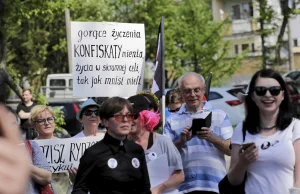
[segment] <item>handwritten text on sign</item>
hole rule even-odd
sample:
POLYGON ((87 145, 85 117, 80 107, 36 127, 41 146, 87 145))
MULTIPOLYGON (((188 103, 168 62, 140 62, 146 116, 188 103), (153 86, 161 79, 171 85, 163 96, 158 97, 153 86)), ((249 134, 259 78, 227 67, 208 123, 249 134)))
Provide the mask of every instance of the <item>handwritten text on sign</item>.
POLYGON ((93 145, 99 141, 103 138, 102 136, 99 136, 95 137, 73 138, 60 139, 38 140, 34 140, 40 147, 46 158, 48 162, 51 167, 51 171, 54 173, 66 172, 69 168, 76 167, 76 169, 79 165, 80 159, 83 154, 84 154, 85 150, 93 145))
POLYGON ((117 23, 109 22, 71 22, 71 36, 72 52, 74 96, 87 97, 92 96, 96 97, 107 96, 121 96, 128 97, 137 93, 135 92, 142 90, 145 59, 145 35, 144 24, 117 23))

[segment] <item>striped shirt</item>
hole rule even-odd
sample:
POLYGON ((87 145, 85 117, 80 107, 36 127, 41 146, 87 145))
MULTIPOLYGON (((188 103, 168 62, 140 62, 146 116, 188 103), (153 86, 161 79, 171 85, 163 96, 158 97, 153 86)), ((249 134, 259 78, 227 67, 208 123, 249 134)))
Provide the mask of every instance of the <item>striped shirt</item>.
MULTIPOLYGON (((194 136, 190 141, 186 142, 182 149, 180 151, 182 159, 185 176, 185 180, 178 188, 182 193, 186 193, 194 191, 209 191, 219 193, 218 184, 226 174, 226 166, 224 154, 211 143, 205 140, 200 139, 194 136)), ((228 117, 224 111, 217 109, 213 109, 209 103, 203 101, 204 107, 196 113, 192 113, 186 110, 185 103, 177 113, 169 117, 164 128, 163 134, 169 137, 174 142, 180 138, 180 133, 187 125, 192 126, 192 118, 200 118, 202 113, 212 112, 212 124, 211 128, 213 131, 214 135, 226 140, 231 138, 233 131, 231 123, 228 117)))

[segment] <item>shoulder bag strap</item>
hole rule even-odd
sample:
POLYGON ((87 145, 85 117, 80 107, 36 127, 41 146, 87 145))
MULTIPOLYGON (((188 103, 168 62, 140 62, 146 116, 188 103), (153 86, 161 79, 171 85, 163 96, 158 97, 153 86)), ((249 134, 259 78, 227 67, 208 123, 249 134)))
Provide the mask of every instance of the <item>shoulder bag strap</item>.
POLYGON ((29 153, 31 157, 32 160, 33 158, 33 151, 29 140, 25 140, 25 142, 24 142, 29 153))

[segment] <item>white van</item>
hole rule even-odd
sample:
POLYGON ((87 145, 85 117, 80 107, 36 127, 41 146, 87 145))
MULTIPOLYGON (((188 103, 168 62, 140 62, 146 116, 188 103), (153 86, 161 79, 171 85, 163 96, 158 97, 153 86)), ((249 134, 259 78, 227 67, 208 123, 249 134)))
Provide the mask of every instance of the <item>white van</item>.
POLYGON ((41 88, 41 92, 46 95, 47 98, 73 98, 73 75, 71 74, 49 74, 47 77, 46 82, 46 86, 44 86, 41 88))

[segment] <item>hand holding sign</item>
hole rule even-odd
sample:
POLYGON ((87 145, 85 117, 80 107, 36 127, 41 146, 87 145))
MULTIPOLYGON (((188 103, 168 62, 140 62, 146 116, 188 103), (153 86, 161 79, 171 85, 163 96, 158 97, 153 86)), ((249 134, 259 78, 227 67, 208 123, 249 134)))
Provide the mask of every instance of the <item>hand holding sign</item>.
POLYGON ((72 168, 68 169, 70 181, 73 183, 75 182, 75 179, 77 174, 78 168, 72 168))
POLYGON ((15 116, 11 113, 2 105, 0 105, 0 129, 1 133, 0 142, 0 188, 0 193, 5 194, 9 193, 12 194, 16 194, 23 193, 25 190, 27 182, 29 177, 29 162, 26 152, 25 147, 19 145, 22 141, 20 132, 18 124, 15 116))

